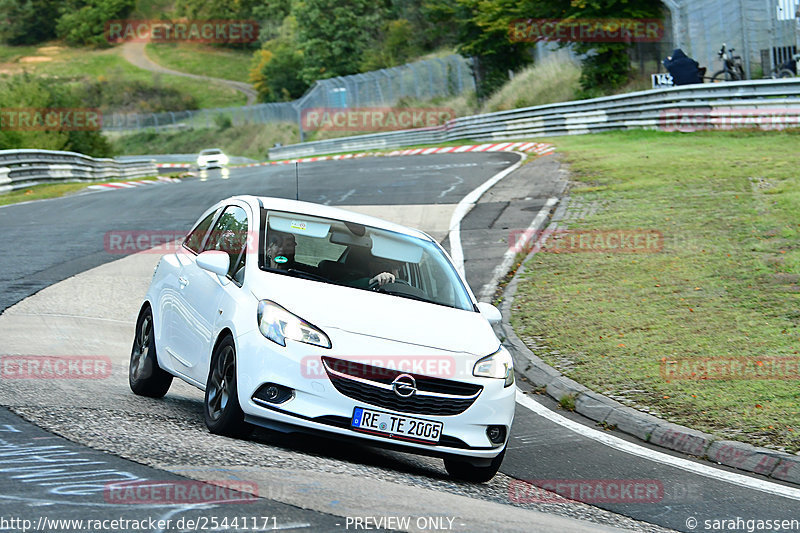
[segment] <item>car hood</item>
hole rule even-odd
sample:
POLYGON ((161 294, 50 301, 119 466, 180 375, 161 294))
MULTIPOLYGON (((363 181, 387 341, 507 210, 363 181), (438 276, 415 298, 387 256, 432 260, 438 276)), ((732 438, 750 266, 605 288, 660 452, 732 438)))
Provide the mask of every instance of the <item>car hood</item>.
POLYGON ((489 355, 498 349, 500 343, 487 320, 478 312, 461 310, 371 291, 306 280, 278 274, 264 273, 257 286, 251 289, 258 299, 270 299, 310 323, 324 330, 334 328, 352 333, 448 351, 466 353, 478 356, 489 355))

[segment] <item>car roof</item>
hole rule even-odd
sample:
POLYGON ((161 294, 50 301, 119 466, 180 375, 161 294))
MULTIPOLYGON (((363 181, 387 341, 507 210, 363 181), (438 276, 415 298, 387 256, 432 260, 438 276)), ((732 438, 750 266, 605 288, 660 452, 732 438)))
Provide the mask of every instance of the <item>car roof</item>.
POLYGON ((429 241, 434 241, 431 237, 422 231, 384 220, 379 218, 325 205, 308 202, 272 197, 260 197, 245 195, 231 197, 221 203, 236 199, 247 202, 256 211, 260 205, 269 210, 283 211, 351 222, 399 233, 429 241))

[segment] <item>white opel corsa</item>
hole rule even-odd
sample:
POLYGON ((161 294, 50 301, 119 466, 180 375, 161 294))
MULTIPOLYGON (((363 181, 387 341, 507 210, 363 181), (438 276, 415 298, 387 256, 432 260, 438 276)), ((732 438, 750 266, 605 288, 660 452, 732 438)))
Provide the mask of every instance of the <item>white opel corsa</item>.
POLYGON ((425 233, 374 218, 326 206, 275 198, 238 196, 219 202, 202 215, 176 252, 161 257, 138 317, 129 370, 129 384, 136 395, 164 397, 174 375, 205 391, 204 416, 210 432, 235 437, 247 436, 255 425, 282 431, 318 431, 411 452, 443 457, 447 471, 457 479, 486 482, 496 474, 503 458, 516 406, 512 358, 489 326, 501 316, 493 306, 478 302, 441 247, 425 233))

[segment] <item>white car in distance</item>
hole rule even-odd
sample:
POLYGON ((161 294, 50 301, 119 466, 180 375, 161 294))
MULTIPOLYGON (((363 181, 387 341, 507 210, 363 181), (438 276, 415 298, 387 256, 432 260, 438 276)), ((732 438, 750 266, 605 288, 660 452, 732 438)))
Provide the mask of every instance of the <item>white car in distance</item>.
POLYGON ((229 162, 229 158, 219 149, 215 148, 213 149, 207 149, 200 152, 197 159, 197 165, 199 169, 220 168, 225 167, 229 162))
POLYGON ((477 300, 440 245, 424 232, 332 207, 275 198, 240 196, 221 201, 204 212, 177 251, 161 257, 139 314, 130 362, 129 382, 134 393, 155 398, 166 395, 174 375, 205 391, 204 416, 210 432, 235 437, 246 437, 256 425, 283 431, 319 432, 410 452, 442 457, 447 470, 453 478, 482 482, 493 478, 503 460, 515 409, 513 360, 489 325, 501 319, 498 309, 477 300))

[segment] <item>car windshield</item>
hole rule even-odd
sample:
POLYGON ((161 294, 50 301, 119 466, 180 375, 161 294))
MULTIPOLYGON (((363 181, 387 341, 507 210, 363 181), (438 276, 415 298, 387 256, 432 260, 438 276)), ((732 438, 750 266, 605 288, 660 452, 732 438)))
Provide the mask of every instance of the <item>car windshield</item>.
POLYGON ((265 270, 321 282, 380 292, 398 297, 412 299, 465 310, 475 310, 471 298, 449 260, 434 242, 369 226, 339 220, 282 212, 272 211, 268 213, 263 253, 265 270))
POLYGON ((217 149, 207 149, 209 150, 204 150, 199 153, 202 155, 213 155, 222 154, 221 150, 217 149))

